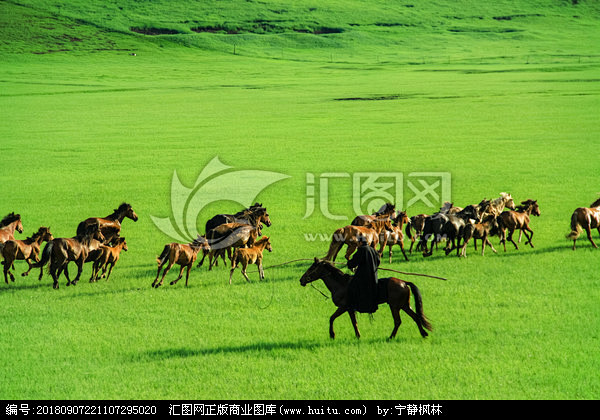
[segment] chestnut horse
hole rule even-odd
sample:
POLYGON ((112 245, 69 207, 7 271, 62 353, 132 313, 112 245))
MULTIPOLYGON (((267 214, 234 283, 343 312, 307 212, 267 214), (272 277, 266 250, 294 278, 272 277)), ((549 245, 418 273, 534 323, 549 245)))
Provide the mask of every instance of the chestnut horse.
POLYGON ((76 285, 81 275, 92 241, 96 240, 101 242, 105 240, 101 232, 99 222, 93 222, 85 227, 83 232, 72 238, 56 238, 48 242, 43 251, 41 261, 33 266, 40 267, 40 273, 39 280, 43 275, 43 267, 50 261, 50 266, 49 270, 53 280, 53 288, 58 290, 59 286, 58 279, 63 271, 67 280, 67 286, 72 284, 76 285), (70 280, 67 268, 69 261, 76 262, 78 269, 76 277, 73 281, 70 280))
POLYGON ((234 251, 231 261, 232 265, 230 272, 229 284, 231 284, 234 271, 240 263, 242 267, 241 272, 247 281, 250 282, 246 272, 247 266, 250 264, 256 264, 258 268, 260 281, 264 279, 264 273, 262 264, 263 256, 263 252, 266 248, 270 252, 272 252, 272 246, 269 237, 265 236, 255 242, 254 245, 248 248, 239 248, 234 251))
MULTIPOLYGON (((367 226, 359 226, 349 225, 338 229, 333 233, 331 243, 327 254, 324 260, 335 261, 338 253, 344 245, 348 246, 345 256, 347 261, 358 246, 358 241, 359 237, 363 237, 367 239, 367 244, 376 248, 380 241, 379 236, 384 229, 391 229, 391 223, 386 220, 380 220, 376 221, 371 221, 367 226)), ((381 254, 384 243, 378 252, 381 254)))
MULTIPOLYGON (((424 314, 421 293, 415 284, 395 278, 380 278, 378 285, 378 304, 388 303, 394 320, 394 327, 389 339, 394 338, 401 323, 400 310, 405 311, 416 323, 423 338, 428 336, 427 330, 432 331, 432 327, 424 314), (416 313, 410 307, 410 300, 411 290, 414 296, 416 313)), ((358 329, 355 312, 350 309, 348 302, 348 286, 353 276, 343 272, 328 261, 315 258, 313 263, 300 279, 300 284, 304 286, 318 279, 322 279, 331 293, 333 303, 338 307, 330 318, 330 326, 329 331, 331 339, 336 338, 333 326, 335 319, 348 311, 357 339, 361 337, 358 329)))
POLYGON ((99 249, 100 254, 94 262, 93 266, 91 282, 97 281, 100 269, 102 269, 102 278, 106 277, 107 282, 114 267, 120 257, 120 252, 128 250, 125 238, 120 237, 115 241, 115 245, 111 247, 102 244, 99 249))
POLYGON ((16 214, 13 212, 3 218, 0 222, 0 244, 10 240, 14 239, 14 234, 15 230, 22 234, 23 230, 23 227, 20 214, 16 214))
POLYGON ((460 255, 466 258, 466 250, 468 242, 472 239, 474 240, 475 250, 477 250, 477 241, 479 238, 482 242, 482 257, 484 254, 486 244, 490 246, 493 252, 497 253, 491 242, 489 241, 488 237, 499 234, 500 232, 499 224, 498 220, 499 216, 488 215, 479 223, 468 223, 463 232, 463 243, 460 255))
POLYGON ((123 203, 109 215, 103 218, 97 217, 88 218, 80 223, 77 228, 77 234, 81 236, 84 232, 87 225, 98 223, 102 234, 105 238, 104 243, 108 244, 120 235, 121 225, 124 219, 128 218, 134 221, 134 222, 138 220, 138 216, 133 210, 131 204, 123 203))
POLYGON ((596 228, 600 234, 600 198, 590 205, 590 208, 582 207, 576 209, 571 216, 571 231, 566 237, 573 240, 573 250, 576 250, 576 241, 580 234, 582 229, 586 231, 587 236, 594 248, 599 248, 592 239, 591 230, 596 228))
POLYGON ((533 231, 529 226, 530 220, 530 215, 540 216, 540 212, 537 200, 528 199, 524 201, 514 210, 505 211, 500 214, 500 220, 501 239, 500 243, 504 245, 504 251, 506 251, 506 229, 508 229, 508 240, 518 249, 517 245, 512 238, 514 231, 518 229, 526 236, 527 240, 524 244, 529 244, 532 248, 534 247, 532 243, 533 231))
POLYGON ((188 286, 189 274, 193 264, 196 260, 198 252, 209 247, 208 243, 204 237, 198 235, 198 238, 189 244, 172 243, 165 245, 161 254, 157 259, 158 265, 158 269, 156 278, 152 284, 152 287, 157 288, 163 285, 164 278, 174 264, 179 264, 181 267, 178 278, 170 283, 172 285, 176 284, 182 277, 184 268, 187 268, 186 277, 186 287, 188 286), (163 272, 160 282, 157 282, 162 268, 166 263, 167 265, 163 272))
POLYGON ((26 272, 22 273, 22 276, 27 276, 32 268, 33 266, 32 261, 37 262, 39 261, 39 256, 41 243, 45 241, 50 241, 54 239, 48 227, 40 227, 37 232, 30 237, 24 240, 18 240, 14 239, 8 241, 3 244, 2 252, 2 256, 4 259, 4 275, 5 281, 8 285, 8 280, 7 276, 8 274, 14 283, 14 275, 9 271, 15 260, 25 260, 28 264, 29 268, 26 272))
POLYGON ((403 239, 404 237, 402 230, 404 224, 408 224, 410 221, 405 211, 399 211, 393 219, 392 230, 383 230, 380 236, 380 240, 383 245, 382 248, 382 252, 386 245, 388 246, 389 254, 389 263, 392 263, 392 249, 394 245, 399 245, 402 253, 406 261, 408 261, 408 258, 404 249, 403 239))

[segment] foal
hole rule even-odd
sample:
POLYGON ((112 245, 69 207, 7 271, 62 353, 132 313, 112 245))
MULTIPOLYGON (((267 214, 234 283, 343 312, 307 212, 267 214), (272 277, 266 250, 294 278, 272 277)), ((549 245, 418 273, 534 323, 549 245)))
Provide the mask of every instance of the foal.
POLYGON ((239 263, 242 265, 241 271, 243 275, 248 282, 250 281, 246 273, 247 266, 250 264, 255 264, 258 266, 260 278, 262 281, 264 278, 264 273, 262 263, 264 249, 266 249, 272 253, 272 249, 269 237, 264 236, 260 240, 256 241, 252 247, 248 248, 237 248, 232 257, 232 267, 230 271, 230 277, 229 282, 231 285, 233 273, 239 263))
POLYGON ((170 283, 172 285, 176 284, 183 276, 183 271, 187 266, 186 279, 186 287, 188 286, 189 274, 192 266, 196 260, 198 252, 209 247, 208 243, 203 236, 199 236, 192 243, 188 244, 171 243, 166 245, 165 246, 161 254, 157 259, 158 265, 158 269, 156 278, 151 286, 157 288, 162 285, 165 277, 168 272, 176 262, 181 266, 180 272, 178 278, 170 283), (161 269, 166 264, 168 265, 164 270, 161 280, 158 282, 161 269))
POLYGON ((108 281, 110 275, 115 265, 119 259, 121 250, 127 251, 128 250, 125 238, 120 237, 116 240, 116 244, 112 247, 104 245, 99 247, 100 254, 98 258, 94 261, 92 275, 90 282, 94 282, 98 280, 98 273, 102 267, 102 278, 106 277, 106 281, 108 281))

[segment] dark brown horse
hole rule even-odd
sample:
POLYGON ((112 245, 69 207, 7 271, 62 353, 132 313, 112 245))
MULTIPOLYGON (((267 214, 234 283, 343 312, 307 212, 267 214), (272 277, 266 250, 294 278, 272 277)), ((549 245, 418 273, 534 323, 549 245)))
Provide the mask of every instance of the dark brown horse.
POLYGON ((14 275, 9 271, 15 260, 25 260, 28 264, 28 270, 21 275, 26 277, 33 266, 32 261, 37 262, 39 261, 39 256, 41 243, 45 241, 50 241, 54 239, 48 227, 40 227, 39 230, 30 237, 24 240, 10 240, 4 243, 2 249, 2 256, 4 260, 4 275, 5 281, 8 285, 8 275, 14 283, 14 275))
POLYGON ((94 262, 92 273, 92 277, 90 281, 91 282, 97 281, 100 269, 102 269, 102 278, 106 277, 107 282, 114 267, 120 257, 120 252, 128 250, 125 238, 119 237, 115 242, 114 246, 101 245, 99 249, 100 254, 94 262))
POLYGON ((421 214, 410 217, 409 221, 406 225, 405 232, 407 236, 411 241, 411 245, 409 251, 410 254, 412 254, 413 247, 418 238, 416 251, 420 250, 419 249, 420 241, 420 237, 423 231, 425 225, 425 221, 429 216, 425 214, 421 214), (412 231, 414 229, 415 232, 413 236, 412 231))
POLYGON ((134 221, 134 222, 138 220, 138 216, 133 210, 131 204, 123 203, 109 215, 105 217, 94 217, 86 219, 79 224, 77 228, 77 234, 82 235, 85 231, 86 227, 91 224, 98 223, 100 227, 101 232, 104 237, 104 243, 108 244, 120 235, 121 227, 123 221, 126 217, 134 221))
MULTIPOLYGON (((329 261, 335 261, 338 253, 344 245, 348 245, 345 257, 348 261, 358 246, 360 237, 366 238, 367 244, 375 248, 380 242, 380 234, 385 229, 391 230, 391 223, 386 220, 371 221, 367 226, 358 226, 350 225, 337 229, 333 234, 329 249, 325 259, 329 261)), ((380 255, 384 244, 382 244, 379 251, 380 255)))
MULTIPOLYGON (((213 217, 206 222, 205 230, 206 234, 220 225, 228 223, 237 223, 246 224, 262 228, 261 222, 263 223, 268 227, 270 227, 272 223, 265 207, 264 207, 259 203, 255 203, 255 204, 246 209, 234 214, 220 214, 213 217)), ((259 235, 263 233, 259 233, 259 235)))
MULTIPOLYGON (((259 235, 260 227, 237 223, 226 223, 215 228, 207 234, 207 239, 210 246, 209 257, 209 271, 217 262, 217 260, 220 256, 226 266, 225 254, 227 253, 229 260, 234 249, 244 247, 249 247, 253 245, 259 235)), ((203 265, 204 257, 198 265, 203 265)))
POLYGON ((587 236, 594 248, 599 248, 592 239, 591 230, 596 228, 600 234, 600 198, 591 204, 589 208, 583 207, 577 208, 573 213, 571 217, 571 231, 567 236, 567 238, 573 240, 573 250, 576 250, 576 240, 578 239, 582 229, 586 231, 587 236))
POLYGON ((1 244, 9 240, 14 239, 14 232, 17 231, 22 234, 23 230, 23 227, 20 214, 16 214, 13 212, 3 218, 0 222, 0 244, 1 244))
MULTIPOLYGON (((394 338, 401 323, 400 310, 405 311, 416 323, 423 338, 428 336, 426 329, 431 331, 432 327, 423 312, 423 307, 421 293, 415 284, 391 277, 393 278, 379 278, 378 304, 388 303, 394 320, 394 327, 389 339, 394 338), (414 296, 416 312, 410 308, 410 300, 411 290, 414 296)), ((331 339, 336 338, 333 326, 335 319, 348 311, 357 338, 361 337, 358 329, 355 312, 349 309, 347 292, 349 284, 352 278, 351 274, 346 274, 329 262, 315 258, 314 262, 300 279, 300 284, 304 286, 318 279, 322 279, 332 294, 332 301, 338 308, 330 318, 330 326, 329 331, 331 339)))
POLYGON ((83 232, 72 238, 56 238, 48 242, 43 251, 41 261, 33 266, 40 267, 40 273, 39 280, 43 275, 43 268, 49 261, 50 265, 49 270, 53 280, 53 288, 58 290, 59 286, 58 280, 63 271, 67 280, 67 286, 72 285, 76 285, 81 275, 92 241, 96 240, 102 242, 105 240, 100 230, 100 224, 97 222, 93 222, 83 228, 83 232), (77 275, 73 281, 70 280, 67 268, 69 261, 74 261, 78 268, 77 275))
POLYGON ((208 248, 208 243, 204 237, 198 235, 198 238, 189 244, 170 243, 165 246, 161 254, 157 259, 158 265, 158 269, 156 278, 151 286, 157 288, 163 285, 164 278, 174 264, 179 264, 181 267, 178 278, 170 283, 172 285, 176 284, 183 276, 183 270, 187 267, 186 278, 186 287, 188 286, 189 274, 200 250, 208 248), (158 282, 159 276, 162 268, 166 263, 167 265, 163 272, 160 282, 158 282))
POLYGON ((263 257, 263 253, 265 249, 272 253, 272 246, 269 237, 265 236, 255 242, 254 245, 248 248, 239 248, 234 251, 231 261, 232 263, 232 267, 230 273, 229 283, 231 284, 233 274, 238 265, 241 265, 241 270, 242 274, 248 282, 250 281, 246 272, 247 266, 251 264, 256 264, 258 268, 260 281, 264 279, 264 273, 262 263, 263 257))
POLYGON ((473 239, 476 251, 477 249, 477 241, 478 239, 482 241, 482 257, 484 254, 486 245, 490 246, 493 252, 497 252, 488 238, 491 236, 500 234, 500 229, 498 219, 500 216, 488 215, 479 223, 467 223, 463 232, 463 244, 460 256, 466 257, 466 250, 468 242, 473 239))
POLYGON ((526 236, 527 240, 524 244, 529 244, 533 249, 534 245, 532 243, 533 231, 530 227, 530 215, 537 216, 541 215, 537 201, 529 199, 524 201, 514 210, 505 211, 500 214, 500 220, 501 239, 500 243, 504 245, 504 251, 506 251, 506 230, 508 230, 508 240, 518 249, 517 245, 512 238, 513 233, 517 230, 519 230, 526 236))

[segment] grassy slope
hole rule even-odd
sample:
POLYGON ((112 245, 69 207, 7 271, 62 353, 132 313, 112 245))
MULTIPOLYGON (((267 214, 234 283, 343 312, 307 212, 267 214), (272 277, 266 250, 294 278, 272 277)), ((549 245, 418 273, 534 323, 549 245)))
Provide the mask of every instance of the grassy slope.
MULTIPOLYGON (((23 22, 1 49, 8 59, 2 63, 0 110, 8 122, 0 127, 3 151, 3 211, 22 212, 27 234, 41 224, 49 224, 56 236, 71 236, 76 222, 87 216, 107 214, 119 201, 130 200, 141 217, 137 224, 126 220, 123 231, 131 246, 108 283, 53 289, 31 277, 1 288, 1 346, 2 398, 383 398, 387 399, 472 398, 597 398, 599 361, 592 350, 598 347, 598 281, 593 268, 597 254, 586 245, 573 254, 564 238, 571 209, 591 203, 599 180, 594 156, 597 149, 598 69, 591 44, 572 40, 596 23, 592 14, 572 21, 572 10, 592 10, 585 3, 574 8, 558 2, 544 2, 544 21, 528 20, 525 42, 516 42, 514 33, 483 33, 480 18, 465 22, 441 2, 433 4, 418 28, 367 27, 383 15, 399 20, 398 14, 382 14, 383 2, 369 14, 336 2, 315 19, 320 26, 347 28, 342 34, 319 36, 299 33, 243 36, 198 34, 154 37, 125 33, 132 25, 168 26, 184 19, 182 9, 156 2, 131 4, 121 17, 108 5, 101 19, 87 8, 63 8, 58 18, 54 9, 39 1, 34 9, 0 2, 23 22), (395 343, 384 342, 391 328, 387 308, 380 309, 373 324, 361 317, 362 340, 357 343, 345 316, 337 321, 338 340, 328 341, 326 328, 332 305, 313 290, 297 286, 303 263, 267 271, 269 283, 242 284, 239 272, 232 288, 226 284, 227 270, 194 269, 191 287, 167 286, 158 291, 148 288, 155 273, 154 257, 169 239, 155 228, 148 215, 169 216, 170 179, 175 168, 186 186, 193 184, 201 168, 216 155, 235 168, 280 171, 292 177, 267 189, 261 196, 276 223, 268 230, 274 239, 274 253, 267 256, 268 264, 325 253, 326 242, 304 243, 303 232, 331 232, 339 224, 317 215, 305 220, 305 172, 450 170, 455 203, 464 205, 509 189, 519 200, 533 196, 542 202, 542 217, 534 220, 537 248, 481 257, 470 251, 469 259, 412 256, 410 263, 393 263, 394 268, 445 275, 450 282, 417 281, 436 330, 425 342, 406 318, 395 343), (401 66, 372 59, 391 42, 392 35, 413 30, 416 37, 440 44, 418 43, 437 60, 435 65, 401 66), (292 37, 311 46, 297 55, 315 63, 263 59, 292 37), (206 40, 214 50, 235 40, 260 58, 239 57, 177 46, 206 40), (329 53, 347 54, 348 39, 356 39, 356 64, 340 63, 329 53), (395 101, 334 101, 338 98, 399 95, 395 101), (553 56, 542 64, 525 65, 525 55, 536 52, 553 56), (439 28, 476 25, 479 30, 458 33, 439 28), (520 58, 490 65, 488 58, 505 54, 520 58), (581 187, 572 187, 576 174, 586 180, 581 187), (137 57, 125 57, 121 49, 140 52, 137 57), (448 64, 447 55, 461 59, 463 64, 448 64), (558 54, 585 54, 584 61, 558 54), (66 49, 73 53, 28 54, 66 49), (65 34, 83 41, 60 41, 65 34), (24 29, 40 23, 27 37, 24 29), (550 30, 561 22, 564 33, 550 30), (108 48, 118 51, 86 54, 108 48)), ((520 20, 496 21, 488 16, 533 13, 534 6, 519 8, 502 3, 485 11, 485 26, 517 25, 520 20)), ((332 210, 351 215, 349 191, 342 186, 333 190, 332 210)), ((252 20, 222 8, 233 3, 215 2, 224 22, 252 20)), ((259 19, 274 16, 256 3, 247 4, 259 19)), ((471 17, 484 13, 465 6, 460 12, 471 17)), ((394 9, 419 17, 416 7, 394 9)), ((228 210, 229 202, 201 214, 228 210)), ((310 21, 304 8, 298 20, 310 21)), ((396 61, 405 62, 402 54, 393 52, 396 61)))

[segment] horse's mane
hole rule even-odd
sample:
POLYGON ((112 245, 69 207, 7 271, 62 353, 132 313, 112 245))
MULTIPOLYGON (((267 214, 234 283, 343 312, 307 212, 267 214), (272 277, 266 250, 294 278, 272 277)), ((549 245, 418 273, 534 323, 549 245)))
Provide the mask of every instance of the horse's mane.
POLYGON ((131 205, 127 203, 124 202, 120 204, 118 208, 113 210, 114 212, 114 214, 119 214, 117 213, 123 212, 131 208, 131 205))
POLYGON ((16 214, 12 211, 11 213, 4 217, 0 222, 0 227, 5 227, 18 220, 21 218, 20 214, 16 214))
POLYGON ((332 262, 325 260, 320 260, 320 264, 321 262, 325 268, 331 272, 337 277, 341 278, 346 281, 349 281, 351 277, 350 275, 345 273, 340 269, 335 266, 332 262))
POLYGON ((599 198, 591 204, 590 207, 596 207, 600 206, 600 198, 599 198))
POLYGON ((374 212, 374 216, 379 216, 387 213, 391 211, 393 212, 395 210, 395 206, 393 204, 389 203, 385 203, 375 214, 374 212))

